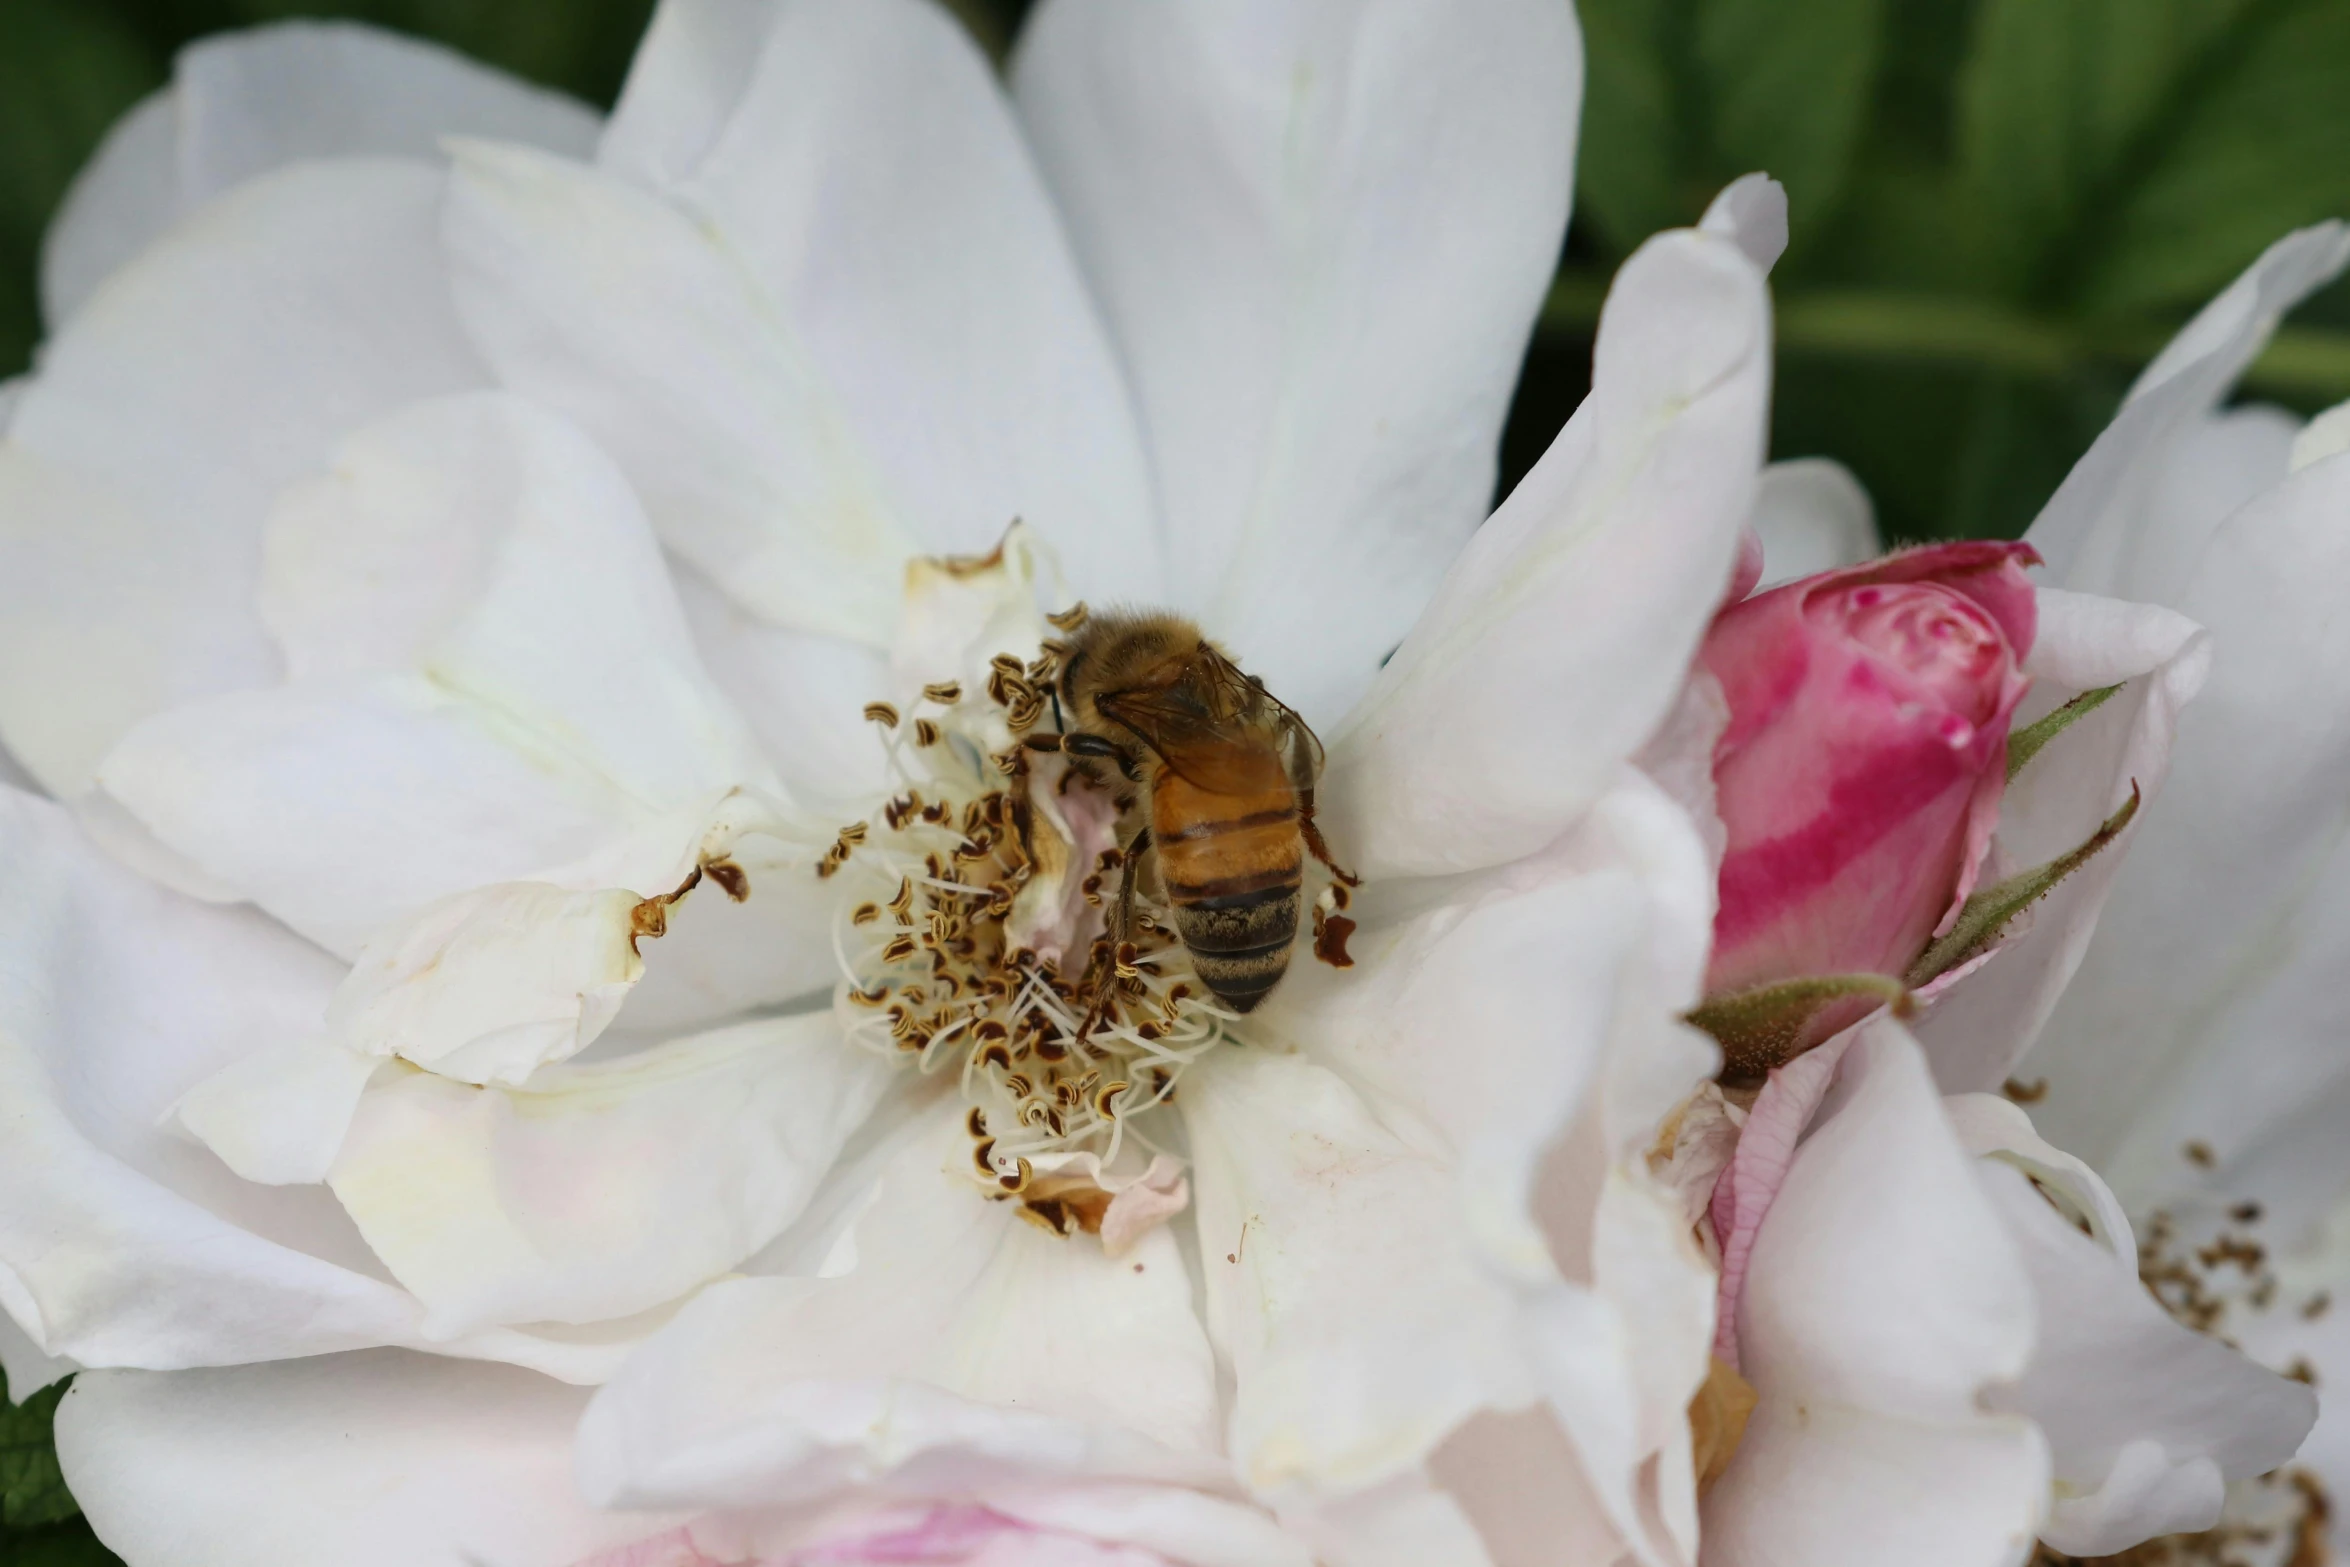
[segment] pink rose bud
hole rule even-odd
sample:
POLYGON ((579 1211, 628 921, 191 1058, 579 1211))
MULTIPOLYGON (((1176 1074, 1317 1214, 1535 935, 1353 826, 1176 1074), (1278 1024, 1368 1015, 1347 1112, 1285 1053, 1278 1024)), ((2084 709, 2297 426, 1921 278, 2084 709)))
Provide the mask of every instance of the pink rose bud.
MULTIPOLYGON (((1718 808, 1727 833, 1708 992, 1713 996, 1803 977, 1867 973, 1900 978, 1965 901, 1987 849, 2004 786, 2009 721, 2029 682, 2020 669, 2036 629, 2034 592, 2022 569, 2038 559, 2024 544, 1968 542, 1912 549, 1863 566, 1815 575, 1747 599, 1718 614, 1699 656, 1726 692, 1730 720, 1713 756, 1718 808)), ((1854 1021, 1875 1003, 1863 1001, 1825 1010, 1804 1032, 1799 1049, 1854 1021)))

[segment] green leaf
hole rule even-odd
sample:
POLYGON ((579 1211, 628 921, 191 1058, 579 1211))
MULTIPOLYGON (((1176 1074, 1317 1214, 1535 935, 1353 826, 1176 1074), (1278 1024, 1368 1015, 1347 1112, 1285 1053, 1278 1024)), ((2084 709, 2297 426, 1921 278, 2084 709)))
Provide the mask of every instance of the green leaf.
POLYGON ((1859 973, 1803 977, 1712 997, 1687 1015, 1687 1020, 1716 1038, 1724 1053, 1723 1082, 1756 1083, 1807 1047, 1807 1033, 1822 1011, 1856 999, 1872 999, 1890 1007, 1896 1016, 1908 1016, 1913 1008, 1909 991, 1900 981, 1881 974, 1859 973))
POLYGON ((54 1446, 53 1427, 55 1409, 66 1388, 62 1382, 35 1393, 20 1404, 0 1403, 0 1524, 12 1530, 59 1522, 76 1516, 80 1510, 65 1486, 54 1446))
POLYGON ((54 1445, 54 1414, 66 1387, 62 1383, 34 1393, 21 1404, 8 1403, 4 1378, 0 1378, 0 1561, 11 1567, 123 1567, 118 1558, 98 1541, 64 1484, 54 1445))
POLYGON ((1696 53, 1714 95, 1712 133, 1720 167, 1731 176, 1759 168, 1779 179, 1789 191, 1791 222, 1804 242, 1820 232, 1841 198, 1878 64, 1885 0, 1810 0, 1791 6, 1780 0, 1710 0, 1696 9, 1696 53))
POLYGON ((1579 185, 1583 207, 1615 253, 1626 253, 1655 230, 1692 221, 1723 183, 1747 171, 1765 170, 1786 184, 1800 242, 1822 232, 1843 191, 1875 78, 1887 0, 1811 0, 1799 7, 1768 0, 1582 0, 1588 62, 1579 185))
MULTIPOLYGON (((1881 531, 1888 543, 1938 538, 2014 538, 2022 532, 2119 403, 2124 377, 2095 367, 2040 380, 1985 369, 1955 374, 1914 361, 1923 356, 1839 354, 1834 362, 1790 343, 1783 351, 1773 409, 1775 454, 1830 453, 1851 467, 1875 499, 1881 531)), ((1789 299, 1784 312, 1791 336, 1807 323, 1806 301, 1789 299)))
POLYGON ((2072 724, 2101 706, 2121 688, 2121 683, 2082 692, 2042 718, 2010 733, 2005 777, 2011 783, 2040 750, 2072 724))
POLYGON ((1578 158, 1576 198, 1578 209, 1615 257, 1627 254, 1652 232, 1688 221, 1693 216, 1679 187, 1680 141, 1678 89, 1671 66, 1668 23, 1677 7, 1665 0, 1586 0, 1578 7, 1586 48, 1585 92, 1578 158))
POLYGON ((2290 230, 2327 217, 2350 216, 2350 7, 2330 1, 2266 9, 2276 14, 2262 26, 2246 28, 2222 69, 2183 107, 2162 151, 2112 214, 2109 241, 2084 277, 2079 302, 2086 310, 2109 315, 2170 305, 2193 306, 2235 274, 2272 240, 2290 230))
POLYGON ((2082 844, 2051 861, 1973 894, 1967 899, 1953 928, 1929 947, 1907 974, 1908 985, 1918 988, 1992 949, 2018 915, 2049 893, 2112 842, 2136 815, 2141 794, 2133 781, 2129 799, 2082 844))
POLYGON ((1984 231, 1985 282, 2011 295, 2103 314, 2198 302, 2289 228, 2350 208, 2350 115, 2344 108, 2350 72, 2350 9, 2335 0, 1984 0, 1960 84, 1962 169, 1984 231))
POLYGON ((11 1567, 123 1567, 122 1560, 104 1546, 84 1521, 77 1519, 66 1523, 23 1532, 0 1531, 0 1558, 11 1567))

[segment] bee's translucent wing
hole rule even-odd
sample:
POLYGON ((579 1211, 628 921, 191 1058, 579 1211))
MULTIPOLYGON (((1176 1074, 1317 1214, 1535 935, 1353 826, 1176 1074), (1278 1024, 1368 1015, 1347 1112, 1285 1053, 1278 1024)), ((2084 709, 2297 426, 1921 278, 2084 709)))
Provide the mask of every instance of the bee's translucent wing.
POLYGON ((1099 711, 1133 733, 1177 775, 1196 787, 1214 794, 1245 796, 1271 792, 1289 785, 1290 778, 1281 749, 1267 743, 1271 736, 1245 716, 1213 712, 1178 688, 1162 691, 1131 691, 1097 696, 1099 711))
POLYGON ((1255 725, 1271 728, 1278 735, 1293 784, 1302 797, 1309 794, 1327 762, 1324 747, 1302 716, 1270 693, 1257 678, 1248 675, 1212 648, 1203 649, 1225 698, 1236 711, 1252 712, 1255 725))

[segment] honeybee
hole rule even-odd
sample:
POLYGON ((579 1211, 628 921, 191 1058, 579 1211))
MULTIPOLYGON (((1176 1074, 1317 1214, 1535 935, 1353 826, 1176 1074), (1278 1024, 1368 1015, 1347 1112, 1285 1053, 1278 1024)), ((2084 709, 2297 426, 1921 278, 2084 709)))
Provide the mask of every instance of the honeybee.
POLYGON ((1037 738, 1039 747, 1110 760, 1142 788, 1143 825, 1123 848, 1125 876, 1112 929, 1112 941, 1122 941, 1131 916, 1134 881, 1142 854, 1155 849, 1160 881, 1200 982, 1223 1003, 1245 1014, 1284 976, 1299 927, 1303 858, 1310 851, 1347 887, 1355 880, 1335 865, 1314 821, 1313 800, 1325 753, 1304 721, 1204 637, 1197 626, 1174 615, 1124 612, 1089 617, 1072 635, 1053 689, 1061 733, 1037 738))

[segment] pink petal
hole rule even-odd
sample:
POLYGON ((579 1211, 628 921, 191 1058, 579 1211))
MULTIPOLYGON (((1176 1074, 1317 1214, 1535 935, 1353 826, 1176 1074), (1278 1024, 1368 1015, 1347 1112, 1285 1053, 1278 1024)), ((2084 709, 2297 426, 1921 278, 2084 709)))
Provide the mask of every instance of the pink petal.
POLYGON ((1716 1357, 1738 1370, 1737 1311, 1756 1235, 1790 1168, 1799 1141, 1834 1080, 1835 1070, 1856 1035, 1848 1030, 1772 1072, 1755 1101, 1729 1167, 1714 1189, 1710 1212, 1722 1256, 1716 1321, 1716 1357))
POLYGON ((1105 1255, 1113 1259, 1120 1258, 1152 1230, 1184 1210, 1189 1204, 1189 1188, 1178 1161, 1166 1155, 1157 1155, 1140 1179, 1116 1193, 1104 1214, 1099 1237, 1105 1255))

